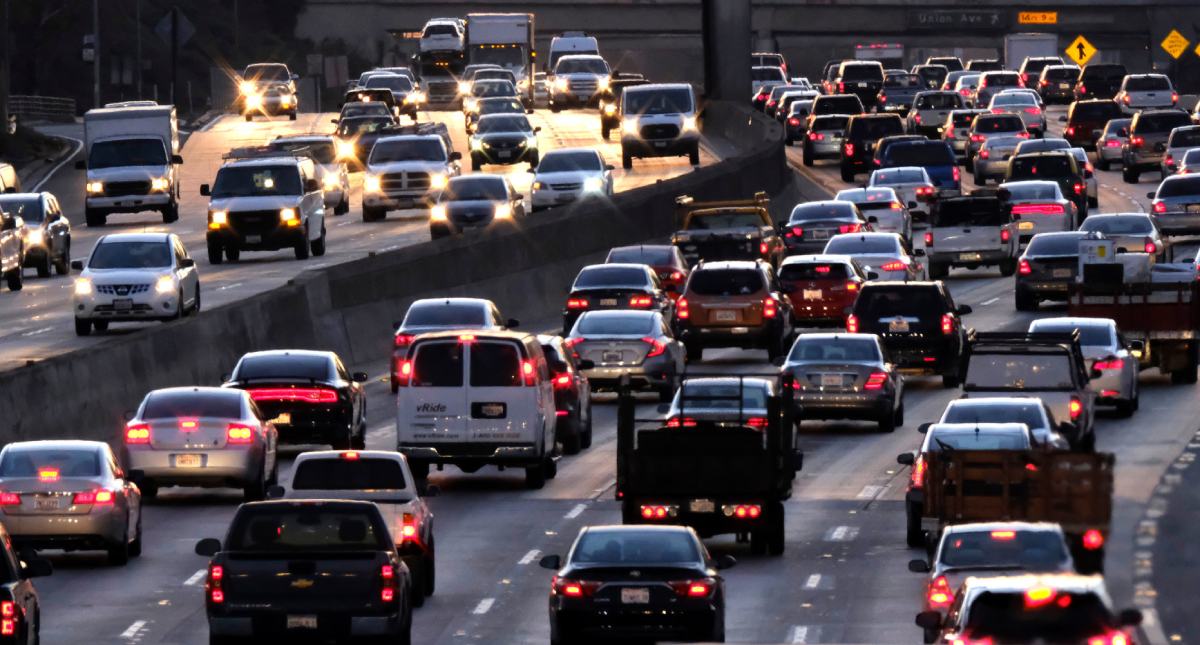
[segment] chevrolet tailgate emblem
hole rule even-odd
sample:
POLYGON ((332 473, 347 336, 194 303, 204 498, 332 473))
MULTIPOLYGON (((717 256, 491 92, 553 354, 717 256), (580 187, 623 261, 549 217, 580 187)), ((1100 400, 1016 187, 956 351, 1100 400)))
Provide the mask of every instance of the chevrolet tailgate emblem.
POLYGON ((297 579, 291 583, 291 587, 299 589, 308 589, 314 585, 314 580, 301 578, 297 579))

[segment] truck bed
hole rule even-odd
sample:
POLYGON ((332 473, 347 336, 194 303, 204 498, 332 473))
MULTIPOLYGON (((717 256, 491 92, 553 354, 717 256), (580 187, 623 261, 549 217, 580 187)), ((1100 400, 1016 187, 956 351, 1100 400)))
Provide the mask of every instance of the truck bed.
POLYGON ((1124 334, 1138 333, 1155 338, 1193 338, 1200 325, 1200 297, 1196 281, 1182 282, 1156 282, 1085 285, 1071 284, 1069 291, 1068 316, 1112 318, 1124 334))

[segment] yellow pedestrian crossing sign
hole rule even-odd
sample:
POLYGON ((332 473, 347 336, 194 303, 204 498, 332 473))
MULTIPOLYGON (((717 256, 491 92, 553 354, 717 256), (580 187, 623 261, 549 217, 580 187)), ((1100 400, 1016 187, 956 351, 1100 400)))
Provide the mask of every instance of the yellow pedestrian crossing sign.
POLYGON ((1079 35, 1064 51, 1077 65, 1084 66, 1098 51, 1083 35, 1079 35))
POLYGON ((1178 59, 1186 49, 1189 43, 1188 39, 1181 34, 1178 30, 1173 29, 1160 44, 1163 49, 1174 58, 1178 59))

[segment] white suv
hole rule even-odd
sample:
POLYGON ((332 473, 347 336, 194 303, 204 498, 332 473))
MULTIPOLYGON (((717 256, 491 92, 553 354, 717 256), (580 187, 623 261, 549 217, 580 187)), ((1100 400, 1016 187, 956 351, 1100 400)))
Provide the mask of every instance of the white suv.
POLYGON ((622 95, 622 110, 623 117, 621 143, 623 169, 632 169, 633 157, 689 156, 691 165, 700 165, 699 149, 700 139, 697 102, 693 88, 687 84, 650 84, 626 88, 622 95))
POLYGON ((368 158, 363 187, 363 222, 383 220, 389 210, 424 208, 431 206, 448 183, 449 178, 460 175, 461 153, 451 150, 444 137, 437 135, 400 135, 383 137, 376 142, 368 158))
POLYGON ((525 469, 527 487, 539 488, 556 475, 556 411, 553 387, 547 361, 536 335, 492 329, 428 333, 416 337, 403 360, 398 363, 399 378, 397 400, 397 450, 407 457, 415 478, 423 480, 432 466, 454 465, 471 474, 486 465, 525 469))
POLYGON ((74 285, 73 304, 76 334, 82 336, 90 334, 93 327, 98 331, 106 330, 110 322, 154 320, 169 321, 199 311, 201 306, 199 277, 195 264, 177 235, 162 233, 129 233, 107 235, 100 238, 86 261, 72 261, 72 268, 81 272, 74 285))
POLYGON ((548 84, 548 96, 549 106, 552 112, 559 112, 563 107, 578 106, 597 106, 601 95, 608 89, 611 82, 612 72, 606 61, 600 55, 566 55, 558 59, 548 84))
POLYGON ((611 197, 613 193, 612 166, 606 163, 598 151, 588 148, 557 149, 549 152, 542 157, 534 175, 531 198, 533 212, 590 197, 611 197))

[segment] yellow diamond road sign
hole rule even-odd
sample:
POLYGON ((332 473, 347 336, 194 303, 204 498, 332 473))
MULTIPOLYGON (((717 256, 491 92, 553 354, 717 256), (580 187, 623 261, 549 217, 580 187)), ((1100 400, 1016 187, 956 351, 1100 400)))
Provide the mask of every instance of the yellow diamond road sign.
POLYGON ((1160 46, 1175 59, 1178 59, 1186 49, 1189 43, 1188 39, 1177 30, 1172 30, 1161 43, 1160 46))
POLYGON ((1096 54, 1097 50, 1083 35, 1079 35, 1065 50, 1065 53, 1080 66, 1084 65, 1096 54))

